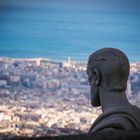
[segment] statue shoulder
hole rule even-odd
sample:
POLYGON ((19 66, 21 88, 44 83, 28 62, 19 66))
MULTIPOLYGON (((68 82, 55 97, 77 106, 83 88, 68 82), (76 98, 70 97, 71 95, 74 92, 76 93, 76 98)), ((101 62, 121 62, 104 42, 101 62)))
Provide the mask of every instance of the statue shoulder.
POLYGON ((138 107, 134 106, 131 107, 133 108, 117 108, 119 109, 112 110, 106 113, 101 114, 93 124, 89 132, 92 132, 90 133, 97 131, 108 129, 121 130, 119 129, 128 130, 138 130, 136 129, 140 130, 140 119, 139 121, 140 115, 140 109, 138 107))

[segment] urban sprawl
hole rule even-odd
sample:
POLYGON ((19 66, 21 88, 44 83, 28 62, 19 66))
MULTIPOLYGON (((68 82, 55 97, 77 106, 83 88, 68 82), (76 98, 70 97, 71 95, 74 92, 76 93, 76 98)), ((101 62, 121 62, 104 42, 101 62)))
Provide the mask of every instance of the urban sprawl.
MULTIPOLYGON (((87 74, 86 73, 86 63, 78 62, 71 62, 70 60, 63 62, 54 61, 47 59, 22 59, 0 58, 0 134, 12 135, 21 136, 34 136, 61 135, 72 134, 87 133, 91 125, 101 112, 101 108, 93 108, 90 103, 90 92, 87 74)), ((127 96, 130 102, 140 107, 140 62, 131 63, 129 80, 128 81, 127 96)))

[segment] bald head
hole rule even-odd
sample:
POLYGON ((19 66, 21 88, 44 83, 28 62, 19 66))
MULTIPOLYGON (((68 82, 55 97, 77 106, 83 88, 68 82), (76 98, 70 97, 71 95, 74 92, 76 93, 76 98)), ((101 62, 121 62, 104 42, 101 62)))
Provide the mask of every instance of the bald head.
POLYGON ((117 49, 111 48, 106 48, 98 50, 90 55, 89 58, 87 69, 87 72, 89 76, 89 82, 90 82, 94 75, 94 72, 97 71, 98 71, 100 76, 99 83, 100 86, 109 90, 118 90, 123 91, 125 90, 127 86, 127 82, 129 73, 129 62, 127 56, 121 51, 117 49))

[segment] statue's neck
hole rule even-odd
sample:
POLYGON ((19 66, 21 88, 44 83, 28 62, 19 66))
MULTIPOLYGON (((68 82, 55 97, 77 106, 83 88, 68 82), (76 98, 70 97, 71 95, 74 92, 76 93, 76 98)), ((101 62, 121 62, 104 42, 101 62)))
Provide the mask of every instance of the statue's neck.
POLYGON ((130 106, 130 103, 129 103, 125 93, 123 90, 123 92, 119 91, 109 91, 102 89, 100 89, 100 96, 99 94, 100 98, 100 101, 102 109, 102 110, 104 113, 110 110, 121 107, 125 107, 130 106))

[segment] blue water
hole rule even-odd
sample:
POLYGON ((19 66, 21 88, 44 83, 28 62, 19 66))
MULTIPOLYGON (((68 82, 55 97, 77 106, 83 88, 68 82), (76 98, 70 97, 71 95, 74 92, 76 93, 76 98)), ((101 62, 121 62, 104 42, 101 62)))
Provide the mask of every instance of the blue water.
POLYGON ((109 1, 103 2, 96 2, 83 4, 79 5, 78 3, 74 4, 66 3, 60 4, 55 1, 51 2, 35 2, 35 3, 26 1, 22 3, 15 1, 13 3, 7 2, 0 3, 0 57, 28 58, 37 57, 44 57, 53 59, 58 60, 66 60, 69 55, 72 60, 82 61, 86 61, 89 54, 97 49, 105 47, 114 47, 120 49, 125 52, 128 56, 130 61, 140 61, 140 2, 134 0, 129 3, 120 2, 122 1, 115 2, 109 1))

